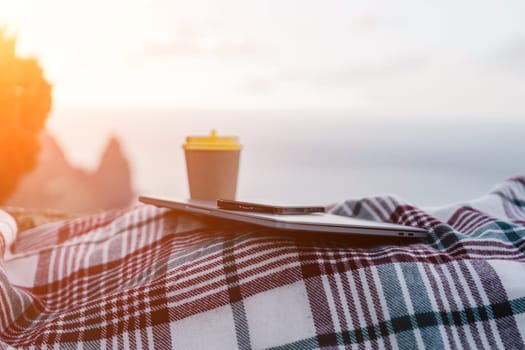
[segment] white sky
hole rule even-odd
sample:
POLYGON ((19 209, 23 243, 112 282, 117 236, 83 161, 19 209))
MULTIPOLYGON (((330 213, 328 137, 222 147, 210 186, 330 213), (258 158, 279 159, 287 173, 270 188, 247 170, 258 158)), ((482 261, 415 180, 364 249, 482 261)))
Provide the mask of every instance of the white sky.
POLYGON ((54 100, 57 107, 90 106, 206 108, 291 108, 348 109, 371 115, 425 116, 432 115, 442 117, 471 116, 487 118, 525 118, 525 1, 444 0, 440 1, 266 0, 194 0, 190 1, 146 0, 0 0, 0 23, 6 23, 19 38, 19 51, 24 54, 30 53, 39 57, 48 77, 54 84, 54 100))

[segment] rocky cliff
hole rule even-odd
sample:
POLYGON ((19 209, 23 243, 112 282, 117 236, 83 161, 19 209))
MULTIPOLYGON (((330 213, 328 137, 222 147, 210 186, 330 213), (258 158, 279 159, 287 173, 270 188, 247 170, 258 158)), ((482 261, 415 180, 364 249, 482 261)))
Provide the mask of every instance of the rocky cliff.
POLYGON ((129 162, 124 154, 119 141, 115 136, 110 139, 102 155, 98 168, 95 172, 90 172, 74 167, 69 163, 57 141, 49 133, 43 133, 40 138, 41 147, 38 162, 33 171, 22 179, 15 193, 7 200, 6 205, 34 208, 54 209, 75 213, 84 213, 126 206, 132 202, 134 195, 131 172, 129 162))

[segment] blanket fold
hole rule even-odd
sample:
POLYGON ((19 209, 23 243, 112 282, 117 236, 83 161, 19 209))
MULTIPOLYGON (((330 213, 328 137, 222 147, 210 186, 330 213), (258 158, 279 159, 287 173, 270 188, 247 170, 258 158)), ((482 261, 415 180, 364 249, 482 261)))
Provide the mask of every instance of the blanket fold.
POLYGON ((17 232, 17 225, 13 217, 4 211, 0 209, 0 262, 4 257, 4 255, 8 254, 10 246, 15 240, 17 232))
POLYGON ((39 348, 58 346, 92 348, 139 348, 222 349, 243 348, 308 349, 344 347, 455 349, 525 349, 525 176, 511 178, 480 199, 425 211, 394 197, 384 196, 345 201, 331 209, 337 214, 427 228, 430 233, 430 239, 401 244, 384 241, 365 241, 352 238, 282 232, 249 225, 217 225, 198 218, 144 205, 40 226, 20 233, 12 246, 13 258, 0 264, 0 347, 39 348))

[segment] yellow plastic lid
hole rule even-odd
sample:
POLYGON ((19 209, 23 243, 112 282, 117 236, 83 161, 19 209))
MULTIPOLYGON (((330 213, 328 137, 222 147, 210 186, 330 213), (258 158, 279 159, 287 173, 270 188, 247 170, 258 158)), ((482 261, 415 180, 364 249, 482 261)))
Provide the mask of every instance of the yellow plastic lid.
POLYGON ((217 136, 217 132, 214 130, 212 130, 210 136, 190 136, 186 138, 186 143, 182 147, 186 150, 240 150, 241 146, 238 141, 238 138, 234 136, 217 136))

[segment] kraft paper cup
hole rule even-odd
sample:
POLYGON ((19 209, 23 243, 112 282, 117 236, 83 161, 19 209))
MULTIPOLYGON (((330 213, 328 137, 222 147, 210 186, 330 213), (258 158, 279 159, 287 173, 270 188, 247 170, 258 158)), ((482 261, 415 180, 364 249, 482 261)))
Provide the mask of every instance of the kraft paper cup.
POLYGON ((214 130, 210 136, 191 136, 186 138, 186 142, 183 146, 186 162, 188 179, 191 199, 214 201, 218 199, 235 199, 236 194, 241 148, 237 137, 219 137, 214 130))

